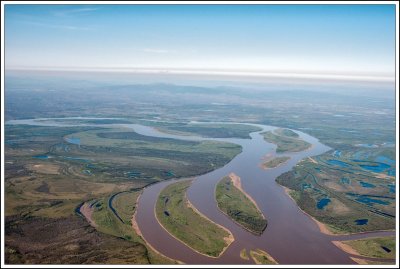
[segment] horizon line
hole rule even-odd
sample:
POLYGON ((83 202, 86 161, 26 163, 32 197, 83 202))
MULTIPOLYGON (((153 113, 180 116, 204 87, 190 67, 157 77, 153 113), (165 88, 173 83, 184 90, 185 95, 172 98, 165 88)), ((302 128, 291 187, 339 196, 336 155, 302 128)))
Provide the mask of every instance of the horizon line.
POLYGON ((284 78, 307 79, 318 79, 354 81, 364 81, 387 82, 395 82, 395 75, 370 75, 370 73, 348 74, 331 73, 323 72, 318 73, 314 72, 288 71, 276 70, 277 71, 255 70, 225 69, 217 68, 212 69, 200 68, 174 68, 152 67, 10 67, 6 67, 4 71, 43 71, 76 72, 99 72, 122 73, 152 74, 177 75, 199 75, 222 76, 235 76, 261 78, 284 78))

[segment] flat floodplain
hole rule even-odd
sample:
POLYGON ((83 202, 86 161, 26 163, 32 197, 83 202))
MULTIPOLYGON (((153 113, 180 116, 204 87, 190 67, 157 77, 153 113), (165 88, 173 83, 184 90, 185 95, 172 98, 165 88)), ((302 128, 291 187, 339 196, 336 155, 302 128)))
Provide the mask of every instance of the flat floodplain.
POLYGON ((2 182, 2 244, 2 267, 21 265, 126 265, 222 265, 226 267, 303 266, 389 265, 399 267, 398 252, 399 159, 397 62, 399 57, 397 24, 399 12, 397 1, 346 3, 339 1, 321 1, 277 4, 273 1, 210 4, 193 1, 178 3, 108 1, 104 4, 95 1, 50 3, 2 1, 1 5, 2 39, 2 182))
MULTIPOLYGON (((167 255, 175 261, 183 261, 190 256, 192 261, 200 261, 201 251, 205 251, 205 254, 215 257, 224 252, 219 258, 222 262, 236 259, 240 259, 243 262, 255 261, 254 257, 261 263, 274 260, 282 259, 278 253, 273 251, 277 246, 268 245, 276 240, 274 236, 280 235, 281 236, 290 235, 293 244, 299 234, 290 232, 295 230, 294 228, 278 229, 283 225, 277 226, 273 223, 282 223, 278 216, 283 216, 282 211, 285 207, 275 208, 270 208, 266 211, 265 205, 274 204, 274 199, 280 199, 288 196, 276 185, 270 185, 277 189, 266 197, 264 192, 260 192, 260 185, 266 187, 274 181, 265 181, 265 173, 277 176, 300 160, 310 160, 312 163, 319 162, 312 158, 306 158, 308 154, 315 154, 319 152, 326 152, 329 148, 319 143, 313 138, 308 136, 303 133, 297 139, 303 139, 313 144, 312 150, 307 150, 300 153, 286 153, 291 159, 276 167, 266 170, 260 169, 260 164, 264 157, 272 153, 263 146, 268 145, 259 133, 276 130, 276 128, 263 126, 258 132, 250 134, 251 139, 239 139, 235 138, 231 139, 218 139, 218 142, 212 142, 213 138, 202 138, 185 135, 162 133, 154 129, 135 125, 131 127, 137 132, 134 132, 115 127, 104 129, 97 129, 101 126, 81 126, 78 128, 95 128, 92 130, 84 130, 84 135, 80 135, 81 132, 75 132, 70 135, 76 139, 79 138, 80 144, 70 143, 56 147, 59 151, 63 152, 62 159, 77 165, 82 165, 81 172, 83 177, 89 182, 94 179, 92 177, 100 172, 96 168, 99 162, 94 161, 96 156, 87 154, 77 156, 76 153, 87 152, 87 147, 94 147, 105 152, 114 152, 116 148, 121 148, 128 143, 133 146, 136 144, 149 147, 153 143, 160 146, 164 141, 173 142, 176 140, 177 145, 196 145, 204 143, 213 143, 216 145, 230 145, 227 149, 234 148, 241 148, 242 152, 237 155, 230 163, 222 168, 201 176, 190 185, 188 185, 181 189, 181 198, 184 197, 187 201, 186 205, 194 212, 198 212, 200 217, 202 211, 207 213, 206 219, 210 219, 217 220, 217 223, 227 228, 235 237, 235 234, 242 238, 245 237, 258 247, 256 248, 243 245, 243 242, 233 241, 231 248, 225 249, 228 244, 224 239, 225 236, 221 236, 220 244, 210 241, 210 243, 219 246, 214 250, 208 246, 204 249, 199 248, 199 253, 193 256, 186 254, 186 251, 193 252, 193 248, 192 244, 199 244, 194 239, 187 236, 185 244, 190 247, 184 251, 180 246, 175 248, 181 255, 167 255), (264 233, 261 234, 259 239, 252 238, 247 230, 234 224, 232 227, 232 220, 227 222, 225 218, 221 218, 222 212, 217 207, 215 212, 206 206, 216 206, 215 199, 213 195, 207 198, 207 195, 215 193, 213 187, 217 182, 221 178, 232 172, 238 173, 242 179, 241 182, 246 190, 248 190, 252 201, 254 199, 253 205, 257 204, 261 212, 268 212, 268 222, 271 227, 266 229, 264 233), (87 133, 92 133, 97 140, 105 139, 103 144, 89 144, 85 138, 87 133), (249 250, 249 260, 240 258, 240 251, 245 248, 249 250), (267 253, 271 257, 264 259, 263 253, 267 253), (263 252, 254 253, 259 249, 263 252), (233 250, 238 250, 235 255, 233 250), (275 198, 273 194, 278 195, 275 198), (269 202, 264 199, 268 198, 269 202), (248 169, 251 167, 255 169, 248 169)), ((144 217, 140 210, 136 216, 140 237, 130 231, 130 226, 126 224, 127 219, 126 215, 135 211, 129 211, 129 206, 122 205, 120 199, 125 200, 127 203, 130 200, 122 199, 126 195, 128 190, 133 187, 132 183, 144 182, 139 180, 140 178, 145 179, 144 174, 132 169, 125 175, 132 180, 125 181, 121 181, 120 190, 121 194, 115 196, 111 195, 108 200, 93 196, 93 200, 89 200, 93 210, 89 215, 92 221, 90 221, 99 231, 116 236, 123 236, 128 240, 134 242, 140 242, 151 245, 157 252, 149 252, 150 258, 155 261, 172 262, 161 257, 159 253, 166 253, 168 248, 172 247, 173 244, 171 240, 165 245, 160 245, 163 241, 154 241, 148 232, 153 233, 156 227, 148 225, 143 226, 141 219, 155 218, 154 214, 154 210, 151 209, 146 213, 151 215, 144 217), (120 207, 121 214, 115 214, 116 210, 115 207, 120 207), (144 237, 145 241, 140 240, 144 237), (147 228, 151 229, 149 232, 147 228)), ((34 156, 47 156, 47 158, 38 159, 32 158, 39 162, 52 164, 46 171, 53 173, 58 170, 54 168, 54 161, 60 160, 60 156, 54 151, 43 151, 38 154, 34 152, 30 153, 34 156)), ((309 229, 313 223, 307 223, 307 217, 301 214, 296 217, 296 228, 300 225, 299 219, 304 221, 304 230, 309 229)), ((323 209, 330 206, 331 199, 325 198, 316 201, 314 205, 323 209)), ((54 191, 50 181, 46 181, 37 188, 44 193, 54 191)), ((329 251, 333 251, 336 246, 329 247, 328 241, 321 237, 319 238, 321 246, 328 247, 329 251)), ((154 184, 144 190, 143 195, 143 199, 148 199, 146 190, 150 190, 159 184, 154 184)), ((285 204, 286 208, 290 209, 293 203, 291 199, 287 199, 285 204)), ((190 229, 199 229, 198 223, 202 223, 197 221, 191 224, 190 229)), ((166 217, 170 214, 170 210, 163 210, 160 217, 166 217)), ((356 221, 353 225, 356 227, 370 227, 365 225, 358 225, 356 221)), ((116 189, 104 190, 104 193, 111 192, 115 193, 116 189)), ((175 234, 169 233, 174 236, 172 240, 177 240, 179 233, 175 234)), ((337 255, 342 259, 346 261, 345 255, 337 255)), ((155 202, 159 197, 159 193, 155 193, 155 202)), ((47 122, 46 124, 58 125, 60 122, 51 123, 47 122)), ((306 256, 293 257, 294 258, 311 258, 306 256)), ((361 223, 365 218, 360 218, 356 220, 361 223)), ((166 229, 161 228, 161 232, 168 233, 166 229)), ((364 185, 372 189, 369 185, 365 185, 368 181, 363 181, 364 185)), ((160 226, 160 223, 156 220, 155 225, 160 226)), ((112 184, 106 181, 101 184, 112 184)), ((298 212, 295 206, 293 213, 298 212)), ((37 121, 39 125, 44 123, 41 121, 37 121)), ((140 207, 144 205, 140 203, 136 206, 140 207)), ((308 251, 303 246, 302 251, 308 251)), ((198 232, 205 232, 201 228, 198 232)), ((287 136, 293 134, 286 132, 287 136)), ((209 220, 207 225, 213 223, 209 220)), ((336 162, 330 162, 335 166, 336 162)), ((73 170, 78 174, 79 170, 73 170)), ((312 256, 316 258, 323 256, 312 256)), ((33 168, 38 166, 28 166, 33 168)), ((114 177, 112 182, 116 182, 114 177)), ((17 127, 20 125, 12 125, 17 127)), ((71 205, 75 205, 72 201, 71 205)), ((281 249, 279 253, 283 253, 281 249)))
MULTIPOLYGON (((279 114, 286 107, 282 99, 299 102, 304 99, 296 93, 281 90, 278 97, 270 92, 264 92, 268 98, 258 95, 259 106, 252 96, 246 96, 246 102, 239 107, 223 103, 222 96, 230 95, 243 98, 246 94, 238 89, 213 89, 217 94, 210 94, 208 88, 193 89, 180 86, 162 86, 134 85, 109 87, 122 98, 134 94, 135 107, 141 114, 127 108, 116 117, 104 114, 104 118, 92 116, 97 106, 86 107, 87 117, 64 117, 75 113, 69 108, 76 107, 76 98, 72 99, 63 92, 42 91, 34 93, 48 100, 55 93, 64 104, 52 99, 57 108, 63 107, 62 117, 39 118, 40 113, 27 111, 28 103, 16 109, 17 100, 34 100, 34 94, 26 90, 11 87, 9 108, 14 107, 11 114, 16 120, 7 121, 5 137, 5 190, 7 226, 27 224, 26 228, 34 225, 36 216, 42 220, 61 222, 63 218, 81 219, 76 209, 84 202, 84 210, 97 200, 97 206, 93 206, 90 218, 97 232, 129 241, 138 248, 135 258, 138 263, 171 263, 179 261, 190 263, 255 263, 249 252, 261 249, 279 263, 312 263, 324 264, 331 260, 345 264, 355 263, 348 254, 332 244, 332 240, 350 240, 358 238, 347 233, 372 232, 374 236, 390 235, 395 226, 396 162, 389 101, 383 96, 372 99, 361 96, 351 99, 336 93, 327 98, 311 94, 315 109, 326 112, 316 113, 303 104, 300 117, 287 118, 287 113, 279 114), (235 240, 218 259, 204 256, 181 244, 156 222, 148 222, 154 217, 154 208, 149 208, 139 201, 155 202, 161 189, 153 196, 147 196, 169 179, 197 177, 186 190, 186 197, 192 206, 212 221, 227 228, 234 236, 235 240), (254 200, 268 222, 267 228, 259 235, 250 232, 222 213, 215 201, 214 189, 218 181, 233 172, 240 178, 243 188, 254 200), (199 106, 185 105, 178 100, 173 113, 160 102, 176 96, 176 91, 184 91, 186 95, 212 96, 212 102, 199 106), (272 133, 276 139, 287 141, 286 152, 276 153, 279 142, 268 143, 261 134, 272 133), (303 242, 312 238, 318 246, 318 255, 303 242), (341 237, 322 234, 311 217, 325 227, 324 232, 336 234, 341 237), (143 190, 137 205, 134 195, 127 194, 134 189, 143 190), (136 214, 136 229, 132 229, 128 214, 136 214), (296 152, 298 141, 313 145, 296 152), (260 115, 269 107, 275 111, 266 118, 260 115), (156 105, 150 107, 144 104, 149 95, 156 105), (275 181, 276 177, 278 183, 286 187, 294 202, 275 181), (249 259, 241 259, 240 254, 244 248, 249 259), (369 109, 362 109, 367 104, 378 113, 371 114, 369 109), (341 103, 333 111, 329 102, 341 103), (161 99, 157 95, 162 88, 165 95, 161 99), (345 117, 335 116, 339 108, 345 117), (267 169, 262 169, 263 163, 269 161, 267 169), (276 125, 251 124, 247 122, 255 122, 276 125), (118 193, 113 199, 110 208, 109 199, 118 193), (377 230, 389 230, 380 234, 377 230), (147 251, 139 252, 143 246, 147 251), (147 208, 147 214, 140 208, 147 208)), ((33 262, 40 262, 40 256, 18 243, 32 241, 35 235, 26 233, 26 241, 19 241, 16 233, 7 235, 8 260, 24 261, 19 254, 23 251, 31 255, 33 262)), ((92 96, 93 92, 79 92, 83 100, 97 99, 98 103, 118 107, 117 94, 101 101, 101 95, 92 96)), ((112 260, 113 252, 108 251, 104 259, 112 260)), ((66 254, 75 252, 73 247, 67 247, 66 254)), ((69 93, 74 96, 79 93, 72 88, 69 93)), ((63 237, 54 236, 55 243, 63 237)), ((87 259, 96 253, 92 252, 87 259)))

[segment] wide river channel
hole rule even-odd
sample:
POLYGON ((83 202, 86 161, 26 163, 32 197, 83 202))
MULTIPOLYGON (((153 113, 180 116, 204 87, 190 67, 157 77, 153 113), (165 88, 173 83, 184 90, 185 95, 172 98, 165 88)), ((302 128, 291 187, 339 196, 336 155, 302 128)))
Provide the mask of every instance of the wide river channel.
MULTIPOLYGON (((260 133, 278 128, 277 127, 254 124, 249 124, 263 129, 250 134, 251 139, 222 138, 205 138, 197 136, 185 136, 163 133, 151 127, 137 124, 115 124, 99 125, 70 123, 54 119, 32 119, 28 120, 11 120, 5 124, 22 124, 46 126, 75 126, 120 127, 130 128, 142 135, 157 137, 196 141, 208 140, 234 143, 242 146, 242 152, 224 166, 206 174, 195 177, 193 184, 187 189, 187 197, 194 206, 211 220, 227 228, 234 236, 235 240, 219 258, 211 258, 196 252, 170 235, 158 222, 154 213, 155 204, 160 191, 168 185, 177 181, 175 180, 164 181, 146 187, 140 197, 136 214, 136 221, 145 240, 155 249, 166 256, 190 264, 239 264, 254 263, 250 260, 241 259, 239 253, 244 248, 248 250, 260 248, 266 251, 280 264, 355 264, 349 254, 336 247, 331 241, 336 240, 351 240, 377 236, 395 235, 395 232, 376 232, 347 235, 329 235, 322 233, 317 225, 308 215, 301 211, 294 201, 286 194, 284 188, 274 181, 282 173, 289 171, 302 159, 318 155, 330 150, 330 148, 322 144, 315 138, 302 132, 294 130, 304 140, 312 144, 311 148, 301 152, 280 154, 276 154, 276 145, 266 142, 260 133), (220 211, 217 206, 214 195, 215 186, 220 179, 233 172, 238 175, 241 179, 243 189, 255 200, 268 222, 268 226, 261 236, 254 235, 238 225, 220 211), (266 155, 289 156, 290 160, 276 168, 263 170, 260 165, 266 155)), ((94 119, 92 118, 62 118, 67 119, 94 119)))

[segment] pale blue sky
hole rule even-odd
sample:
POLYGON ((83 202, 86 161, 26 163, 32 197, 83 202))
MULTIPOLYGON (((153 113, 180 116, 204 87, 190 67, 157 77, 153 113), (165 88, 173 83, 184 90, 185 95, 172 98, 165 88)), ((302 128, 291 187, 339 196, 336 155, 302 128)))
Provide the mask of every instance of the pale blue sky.
POLYGON ((5 10, 5 30, 6 68, 65 67, 90 68, 175 68, 239 70, 244 71, 296 72, 342 74, 394 75, 395 65, 395 5, 217 5, 70 5, 17 5, 7 4, 5 10))

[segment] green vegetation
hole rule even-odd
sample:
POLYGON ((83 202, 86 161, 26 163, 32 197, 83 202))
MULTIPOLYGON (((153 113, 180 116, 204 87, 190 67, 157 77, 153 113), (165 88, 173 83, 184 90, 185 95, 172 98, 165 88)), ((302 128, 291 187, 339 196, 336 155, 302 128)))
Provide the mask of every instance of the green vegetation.
POLYGON ((342 243, 348 245, 359 253, 360 255, 368 257, 379 258, 396 259, 396 240, 394 236, 390 236, 392 237, 388 237, 374 238, 357 240, 347 241, 342 241, 342 243))
POLYGON ((157 128, 164 132, 177 133, 183 135, 199 135, 204 137, 221 138, 241 138, 250 139, 249 133, 259 131, 261 131, 261 128, 254 126, 247 125, 241 124, 211 124, 204 123, 200 124, 166 124, 162 127, 157 128))
POLYGON ((379 230, 389 230, 395 228, 396 201, 394 190, 395 179, 384 171, 380 173, 373 173, 359 166, 370 163, 366 161, 359 161, 352 155, 343 155, 339 158, 333 157, 330 152, 316 157, 306 159, 298 163, 293 170, 283 174, 276 179, 278 183, 290 189, 289 193, 302 209, 326 225, 334 233, 349 233, 379 230))
POLYGON ((202 216, 189 205, 185 194, 187 189, 190 185, 192 181, 184 181, 171 184, 161 191, 156 206, 156 217, 165 229, 174 236, 195 250, 206 255, 215 257, 219 256, 222 252, 232 241, 231 234, 224 229, 202 216))
POLYGON ((240 152, 240 147, 232 144, 213 142, 188 142, 176 140, 150 139, 132 132, 128 132, 128 138, 124 137, 123 141, 134 144, 134 148, 125 148, 124 144, 118 145, 113 141, 117 139, 100 138, 96 133, 118 136, 123 134, 114 130, 91 127, 46 127, 23 125, 7 125, 6 138, 6 159, 5 168, 7 172, 5 176, 6 215, 18 214, 40 216, 52 218, 67 216, 72 214, 76 205, 84 201, 115 192, 141 187, 164 179, 201 174, 219 167, 223 165, 240 152), (92 142, 98 145, 86 146, 83 140, 79 145, 67 143, 64 138, 69 137, 80 138, 73 134, 94 135, 92 142))
POLYGON ((82 218, 75 215, 54 219, 38 217, 23 217, 15 215, 11 217, 6 217, 5 224, 5 263, 8 264, 115 264, 146 264, 159 261, 152 258, 145 246, 141 243, 137 242, 133 242, 98 232, 92 227, 82 218))
POLYGON ((277 145, 277 149, 276 152, 278 153, 289 152, 295 152, 302 151, 310 147, 312 145, 311 144, 305 141, 300 139, 296 136, 294 135, 298 135, 292 131, 284 129, 278 129, 273 132, 274 131, 270 131, 262 133, 264 135, 264 139, 269 142, 277 145))
POLYGON ((293 131, 289 129, 281 128, 279 128, 275 130, 275 133, 281 136, 285 136, 295 138, 299 138, 299 135, 293 131))
POLYGON ((246 229, 256 234, 261 234, 267 226, 267 221, 262 214, 253 201, 248 198, 243 192, 243 191, 234 186, 230 177, 227 176, 220 180, 221 181, 217 184, 215 193, 218 206, 221 210, 236 222, 246 229))
MULTIPOLYGON (((142 238, 138 236, 132 227, 131 220, 136 208, 136 201, 141 192, 142 191, 126 191, 90 202, 93 212, 92 217, 98 231, 107 234, 133 242, 145 244, 142 238), (113 208, 110 208, 110 199, 112 199, 111 203, 113 208)), ((149 262, 159 264, 169 264, 173 262, 157 254, 148 248, 149 262)))
POLYGON ((266 252, 260 249, 255 249, 257 250, 250 250, 250 255, 256 264, 277 264, 277 262, 266 252))
POLYGON ((240 253, 240 257, 245 260, 249 260, 249 257, 247 253, 247 251, 245 248, 241 250, 240 253))
POLYGON ((57 119, 49 119, 52 121, 61 123, 76 124, 88 124, 92 125, 92 124, 96 125, 117 124, 130 124, 135 123, 135 121, 127 119, 117 118, 92 118, 88 119, 82 118, 61 118, 57 119))
MULTIPOLYGON (((119 117, 127 120, 75 120, 81 122, 100 124, 137 122, 170 131, 177 127, 202 127, 184 123, 193 120, 203 121, 252 122, 301 130, 317 138, 323 143, 341 152, 336 158, 352 166, 340 167, 325 163, 334 156, 325 154, 315 159, 316 163, 306 160, 278 179, 281 184, 292 189, 291 193, 301 208, 339 233, 393 229, 395 225, 395 204, 396 134, 395 130, 396 112, 394 88, 390 85, 383 91, 371 85, 367 88, 356 85, 306 85, 296 85, 296 89, 288 89, 286 85, 263 91, 251 91, 249 87, 196 87, 184 85, 160 84, 136 85, 102 77, 102 83, 93 79, 48 77, 42 74, 26 76, 26 71, 6 77, 5 119, 82 116, 93 117, 119 117), (391 167, 380 173, 365 171, 353 160, 366 161, 372 166, 382 156, 390 160, 384 161, 391 167), (319 201, 327 196, 331 201, 322 210, 316 207, 319 201), (368 219, 367 225, 355 225, 355 219, 368 219), (365 198, 379 200, 385 204, 373 202, 366 205, 365 198), (376 186, 372 188, 361 187, 360 181, 376 186)), ((66 143, 63 138, 71 134, 84 132, 103 133, 110 130, 91 127, 56 127, 14 126, 6 124, 4 142, 5 159, 4 164, 4 174, 5 215, 13 220, 5 223, 5 259, 11 263, 91 263, 95 262, 114 263, 111 258, 113 254, 141 260, 141 246, 136 252, 127 248, 132 242, 109 236, 110 240, 98 241, 105 235, 88 228, 79 229, 62 219, 78 218, 73 215, 73 210, 80 202, 106 196, 116 192, 137 188, 159 180, 203 172, 218 167, 212 158, 221 159, 227 158, 216 154, 224 149, 212 150, 199 155, 189 152, 174 151, 170 148, 160 151, 148 147, 143 151, 139 145, 128 149, 116 146, 77 146, 66 143), (32 156, 51 154, 51 159, 37 159, 32 156), (90 159, 88 163, 63 157, 90 159), (22 231, 19 235, 9 232, 11 228, 22 231), (80 235, 75 236, 64 229, 67 227, 80 235), (52 232, 52 225, 59 227, 60 231, 52 232), (79 253, 73 248, 75 243, 80 245, 79 253), (51 240, 41 241, 47 235, 52 235, 51 240), (129 255, 123 254, 124 249, 131 251, 129 255)), ((203 131, 203 135, 223 137, 221 129, 215 127, 216 134, 203 131)), ((282 136, 291 137, 287 131, 282 136)), ((82 219, 80 225, 88 225, 82 219)), ((133 259, 125 263, 136 263, 133 259)))
POLYGON ((290 159, 290 157, 284 156, 282 157, 276 157, 271 160, 269 160, 263 163, 263 167, 266 169, 270 168, 274 168, 284 163, 290 159))
POLYGON ((141 192, 142 191, 128 191, 124 192, 118 193, 113 197, 112 203, 112 206, 115 210, 124 223, 131 225, 131 220, 134 213, 136 209, 136 202, 141 192))
POLYGON ((374 261, 370 260, 362 259, 351 257, 351 259, 355 261, 359 264, 377 265, 392 265, 396 263, 394 261, 390 262, 378 261, 374 261))
MULTIPOLYGON (((65 218, 73 218, 72 222, 76 222, 74 212, 75 208, 84 201, 91 201, 94 210, 92 217, 101 238, 110 238, 103 234, 111 235, 127 243, 119 244, 127 249, 131 249, 128 245, 138 248, 126 262, 167 264, 171 262, 150 249, 131 227, 131 218, 135 209, 135 204, 138 192, 130 191, 164 179, 202 174, 226 164, 241 151, 240 146, 228 143, 211 142, 196 142, 157 138, 140 135, 128 129, 116 129, 80 126, 76 127, 46 127, 23 125, 7 125, 6 139, 6 169, 5 184, 6 216, 16 218, 18 225, 31 224, 27 219, 40 218, 43 223, 62 223, 65 218), (79 139, 79 145, 68 143, 65 138, 79 139), (113 197, 111 205, 115 209, 110 208, 108 202, 113 197)), ((17 252, 23 249, 22 245, 9 243, 14 241, 17 235, 11 235, 7 241, 7 260, 28 262, 24 253, 17 252), (19 253, 18 257, 12 253, 19 253)), ((101 124, 129 123, 122 120, 64 120, 58 119, 59 124, 67 121, 70 125, 80 123, 101 124)), ((104 247, 104 262, 110 263, 114 262, 114 253, 118 253, 118 247, 112 242, 113 249, 104 247)), ((56 234, 53 241, 45 241, 48 246, 66 238, 56 234)), ((29 242, 34 239, 34 234, 26 233, 26 237, 20 242, 29 242)), ((223 240, 219 250, 217 244, 211 251, 217 252, 225 246, 223 240)), ((98 252, 88 252, 87 262, 92 263, 91 255, 98 252)), ((217 231, 224 235, 228 233, 217 227, 217 231)), ((40 264, 39 256, 31 260, 40 264)), ((89 229, 82 227, 82 232, 87 233, 89 229)), ((115 239, 108 239, 104 242, 110 242, 115 239)), ((47 261, 56 261, 54 257, 47 261)), ((115 259, 115 263, 124 262, 115 259)))
MULTIPOLYGON (((126 180, 133 179, 138 180, 153 181, 174 178, 187 177, 206 173, 224 165, 241 152, 241 147, 237 144, 209 141, 197 142, 163 138, 151 137, 138 134, 130 130, 118 129, 109 129, 107 130, 99 130, 74 133, 66 137, 80 138, 81 144, 80 148, 76 149, 73 153, 80 156, 85 159, 92 159, 94 164, 91 170, 91 174, 101 174, 110 173, 114 176, 112 180, 126 180)), ((96 177, 96 181, 101 180, 96 177)))
MULTIPOLYGON (((133 231, 130 222, 138 193, 128 191, 141 188, 156 181, 195 172, 203 172, 211 169, 234 152, 238 153, 241 149, 231 145, 214 143, 180 145, 178 140, 163 142, 171 147, 186 146, 187 152, 180 153, 171 149, 169 154, 151 153, 149 145, 134 157, 131 149, 123 151, 125 148, 97 146, 76 145, 65 142, 65 137, 75 137, 70 133, 93 132, 107 133, 111 130, 92 127, 46 127, 22 125, 7 125, 6 139, 5 188, 6 216, 13 220, 9 225, 25 227, 24 236, 15 232, 7 235, 7 260, 11 262, 56 263, 60 262, 71 263, 96 263, 96 261, 108 263, 172 263, 145 246, 145 242, 133 231), (99 252, 97 248, 91 251, 84 247, 85 255, 61 259, 62 254, 40 258, 54 244, 68 247, 67 243, 75 240, 79 243, 78 237, 83 239, 82 244, 87 244, 85 240, 98 240, 103 249, 99 252), (75 208, 84 201, 97 201, 93 217, 100 233, 94 233, 88 228, 86 221, 80 221, 74 213, 75 208), (35 231, 45 238, 44 231, 37 231, 31 227, 37 224, 39 219, 43 226, 54 225, 53 237, 42 241, 43 247, 34 256, 31 249, 26 249, 24 244, 34 244, 36 235, 27 230, 35 231), (62 234, 66 232, 56 227, 72 222, 77 224, 81 233, 93 233, 92 235, 76 235, 69 232, 72 241, 66 239, 62 234), (188 151, 190 146, 204 152, 200 160, 196 161, 196 156, 188 151), (118 193, 112 201, 115 212, 110 209, 107 202, 113 193, 118 193), (132 257, 116 258, 120 256, 128 250, 132 253, 132 257), (176 153, 181 160, 170 159, 176 153), (111 248, 103 246, 101 242, 110 243, 111 248), (213 155, 209 150, 222 152, 213 155), (102 255, 102 259, 93 257, 102 255), (122 251, 118 246, 126 248, 122 251), (140 157, 146 154, 150 157, 140 157), (174 165, 178 168, 173 170, 174 165)), ((154 143, 154 149, 161 145, 155 141, 144 141, 149 144, 154 143)), ((140 137, 138 145, 146 138, 140 137)), ((71 246, 71 254, 77 248, 71 246)))
MULTIPOLYGON (((106 197, 90 202, 93 212, 92 217, 97 226, 96 229, 101 232, 115 236, 125 238, 126 240, 139 241, 139 236, 135 234, 134 230, 132 228, 130 220, 134 213, 134 206, 137 200, 125 201, 128 202, 120 207, 115 207, 116 213, 111 210, 109 206, 109 201, 110 197, 106 197), (123 213, 124 219, 120 215, 121 211, 123 213), (128 216, 129 212, 132 214, 130 218, 128 216), (130 210, 126 210, 130 207, 130 210)), ((124 196, 129 196, 134 197, 138 196, 140 192, 134 192, 129 194, 123 193, 124 196)), ((115 205, 116 203, 112 203, 115 205)))

